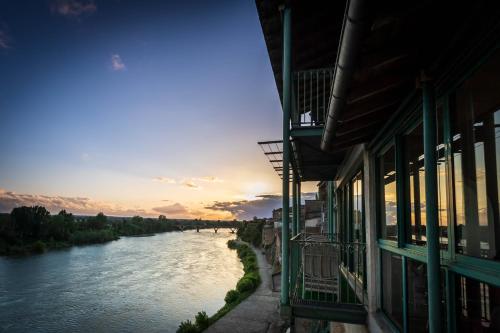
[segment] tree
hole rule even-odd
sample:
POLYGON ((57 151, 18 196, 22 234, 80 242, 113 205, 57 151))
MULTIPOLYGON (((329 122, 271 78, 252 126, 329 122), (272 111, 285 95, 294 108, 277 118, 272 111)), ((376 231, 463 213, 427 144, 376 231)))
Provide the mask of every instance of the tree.
POLYGON ((97 214, 96 217, 92 218, 89 219, 88 224, 91 229, 96 229, 98 230, 103 229, 106 227, 107 223, 107 217, 101 212, 97 214))
POLYGON ((16 233, 19 237, 23 239, 28 238, 38 238, 43 224, 47 222, 50 216, 50 214, 44 207, 40 206, 31 206, 33 207, 22 206, 13 209, 11 213, 11 217, 14 224, 14 229, 16 233))

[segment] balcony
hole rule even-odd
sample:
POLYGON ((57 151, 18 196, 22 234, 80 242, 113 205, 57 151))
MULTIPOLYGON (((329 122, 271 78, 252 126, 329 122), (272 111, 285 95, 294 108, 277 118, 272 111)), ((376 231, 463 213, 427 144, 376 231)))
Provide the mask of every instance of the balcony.
POLYGON ((303 128, 323 128, 327 112, 333 78, 333 68, 318 69, 302 71, 297 71, 293 73, 293 103, 291 119, 292 129, 303 128))
POLYGON ((295 316, 299 317, 357 324, 365 324, 367 313, 364 305, 367 303, 365 289, 366 282, 365 265, 366 244, 355 242, 347 243, 331 239, 337 238, 324 234, 309 235, 305 234, 300 234, 291 239, 291 259, 292 263, 291 282, 291 301, 292 311, 295 316))

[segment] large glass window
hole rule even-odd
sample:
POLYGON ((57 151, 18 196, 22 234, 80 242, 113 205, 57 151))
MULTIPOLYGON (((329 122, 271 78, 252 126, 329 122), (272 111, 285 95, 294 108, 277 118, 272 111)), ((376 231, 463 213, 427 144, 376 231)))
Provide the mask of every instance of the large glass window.
POLYGON ((456 289, 457 293, 456 300, 456 306, 457 320, 456 327, 458 332, 500 332, 500 288, 475 280, 461 276, 456 278, 456 289))
POLYGON ((385 152, 380 158, 379 162, 380 178, 381 203, 380 212, 380 227, 381 239, 397 240, 397 208, 396 185, 396 175, 395 152, 394 146, 393 146, 385 152))
POLYGON ((500 238, 499 204, 500 146, 500 90, 499 86, 500 74, 500 55, 498 51, 492 58, 458 88, 456 92, 452 111, 453 151, 453 166, 455 202, 456 244, 457 252, 472 256, 499 260, 500 238))
POLYGON ((403 309, 402 302, 403 304, 402 293, 403 288, 402 281, 402 257, 387 251, 381 251, 382 259, 382 308, 385 313, 400 330, 402 330, 403 324, 403 309))

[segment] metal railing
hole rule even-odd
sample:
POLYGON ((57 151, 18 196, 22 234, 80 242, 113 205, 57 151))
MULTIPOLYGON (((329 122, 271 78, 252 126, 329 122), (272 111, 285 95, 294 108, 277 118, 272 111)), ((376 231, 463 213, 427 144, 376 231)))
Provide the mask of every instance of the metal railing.
POLYGON ((295 71, 293 74, 293 97, 292 120, 292 127, 310 127, 323 126, 325 121, 329 101, 331 92, 331 87, 333 80, 334 68, 317 69, 302 71, 295 71))
POLYGON ((292 305, 307 304, 355 304, 362 305, 366 304, 366 280, 365 271, 366 259, 366 244, 355 242, 344 242, 333 240, 326 234, 310 235, 300 234, 291 239, 291 255, 292 264, 298 264, 295 277, 293 268, 291 277, 292 285, 292 292, 291 299, 292 305))

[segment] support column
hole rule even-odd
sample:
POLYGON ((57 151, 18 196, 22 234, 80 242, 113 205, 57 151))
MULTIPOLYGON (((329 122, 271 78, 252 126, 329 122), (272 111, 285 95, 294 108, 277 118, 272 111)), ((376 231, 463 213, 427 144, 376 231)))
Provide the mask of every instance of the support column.
POLYGON ((298 179, 297 184, 297 222, 296 220, 297 228, 297 232, 300 233, 304 231, 301 228, 301 183, 300 179, 298 179))
POLYGON ((297 211, 298 213, 297 204, 297 179, 294 171, 293 175, 292 196, 292 217, 293 215, 292 222, 292 237, 296 236, 298 234, 297 221, 297 211))
POLYGON ((434 333, 441 332, 440 271, 439 223, 438 216, 437 180, 436 141, 436 107, 434 97, 434 89, 432 83, 428 81, 422 82, 423 94, 423 118, 424 140, 424 156, 425 178, 426 206, 426 231, 427 245, 428 265, 427 270, 428 292, 429 332, 434 333))
POLYGON ((281 305, 289 306, 289 214, 289 173, 290 151, 290 118, 292 102, 291 98, 292 86, 291 81, 292 77, 291 68, 291 9, 287 4, 283 10, 283 90, 282 94, 283 98, 283 141, 282 196, 282 225, 281 242, 282 256, 281 279, 281 293, 280 297, 281 305))
POLYGON ((328 181, 327 186, 327 204, 328 224, 328 229, 329 237, 330 241, 333 241, 334 237, 334 231, 333 224, 334 215, 333 217, 334 212, 333 205, 333 181, 328 181))

